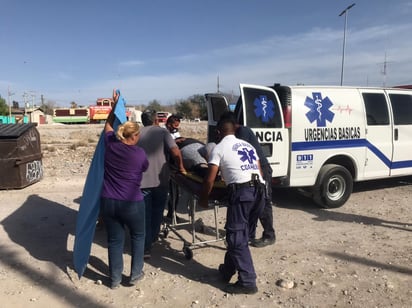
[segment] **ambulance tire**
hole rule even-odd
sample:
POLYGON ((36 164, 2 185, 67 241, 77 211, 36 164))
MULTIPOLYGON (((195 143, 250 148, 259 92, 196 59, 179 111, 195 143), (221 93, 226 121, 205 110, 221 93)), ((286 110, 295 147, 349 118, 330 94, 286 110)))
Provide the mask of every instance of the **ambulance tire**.
POLYGON ((337 208, 343 205, 349 198, 352 192, 353 186, 353 179, 351 174, 346 168, 339 165, 333 164, 329 164, 322 167, 319 173, 316 184, 313 190, 313 199, 315 203, 324 208, 337 208))

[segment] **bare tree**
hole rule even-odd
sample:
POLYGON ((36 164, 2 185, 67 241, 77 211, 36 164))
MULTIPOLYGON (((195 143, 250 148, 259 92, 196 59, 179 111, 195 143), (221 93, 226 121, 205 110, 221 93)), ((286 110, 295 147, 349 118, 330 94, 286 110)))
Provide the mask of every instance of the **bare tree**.
POLYGON ((53 111, 56 106, 56 102, 51 100, 47 100, 46 102, 43 101, 41 106, 40 107, 43 111, 45 114, 49 115, 53 115, 53 111))

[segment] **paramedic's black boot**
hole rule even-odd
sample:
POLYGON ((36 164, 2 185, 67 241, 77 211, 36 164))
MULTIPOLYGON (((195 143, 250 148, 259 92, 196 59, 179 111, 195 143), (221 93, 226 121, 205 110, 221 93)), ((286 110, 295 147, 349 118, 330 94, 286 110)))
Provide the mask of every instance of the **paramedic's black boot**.
POLYGON ((263 237, 260 239, 255 239, 251 240, 251 241, 250 245, 254 247, 260 248, 275 244, 276 240, 273 238, 263 238, 263 237))
POLYGON ((144 260, 147 260, 151 258, 151 250, 145 250, 144 253, 144 260))
POLYGON ((224 290, 226 293, 235 294, 254 294, 258 292, 258 288, 255 286, 244 286, 239 283, 239 281, 233 284, 228 284, 224 289, 224 290))
POLYGON ((220 273, 222 278, 224 282, 229 283, 230 280, 233 275, 228 274, 225 270, 224 265, 225 264, 220 264, 218 268, 219 273, 220 273))

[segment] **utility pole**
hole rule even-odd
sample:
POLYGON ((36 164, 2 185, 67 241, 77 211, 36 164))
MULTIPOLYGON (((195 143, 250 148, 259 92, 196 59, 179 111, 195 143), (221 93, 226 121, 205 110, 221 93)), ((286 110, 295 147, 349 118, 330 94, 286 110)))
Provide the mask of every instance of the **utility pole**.
POLYGON ((26 117, 28 105, 27 104, 27 98, 28 96, 26 92, 24 92, 22 96, 23 96, 24 106, 24 113, 26 117))
POLYGON ((220 88, 219 75, 217 75, 217 93, 220 93, 220 88))
POLYGON ((345 15, 344 30, 343 45, 342 58, 341 75, 341 79, 340 83, 341 87, 343 85, 344 71, 345 51, 346 43, 346 37, 347 19, 348 12, 354 5, 355 7, 355 3, 354 3, 350 5, 339 14, 339 17, 343 15, 345 15))
POLYGON ((13 93, 11 93, 10 88, 9 86, 8 89, 8 97, 9 113, 9 123, 11 123, 11 105, 10 101, 11 97, 15 94, 13 93))
POLYGON ((33 117, 34 107, 34 101, 35 95, 32 91, 30 94, 31 99, 31 103, 32 107, 31 105, 30 121, 32 123, 34 119, 33 117))
POLYGON ((387 69, 387 64, 391 62, 388 62, 387 59, 387 55, 385 51, 385 56, 384 58, 382 74, 383 74, 383 87, 386 87, 387 69))

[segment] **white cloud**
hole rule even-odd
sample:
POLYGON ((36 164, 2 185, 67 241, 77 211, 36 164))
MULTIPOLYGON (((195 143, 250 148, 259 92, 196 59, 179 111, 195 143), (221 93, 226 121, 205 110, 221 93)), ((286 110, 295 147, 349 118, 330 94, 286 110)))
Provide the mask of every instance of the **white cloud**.
POLYGON ((124 61, 119 63, 120 66, 130 67, 139 66, 144 64, 144 62, 139 60, 130 60, 128 61, 124 61))
POLYGON ((58 72, 57 75, 59 79, 66 80, 71 80, 73 79, 71 75, 67 73, 63 72, 58 72))

